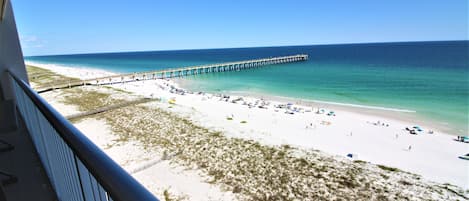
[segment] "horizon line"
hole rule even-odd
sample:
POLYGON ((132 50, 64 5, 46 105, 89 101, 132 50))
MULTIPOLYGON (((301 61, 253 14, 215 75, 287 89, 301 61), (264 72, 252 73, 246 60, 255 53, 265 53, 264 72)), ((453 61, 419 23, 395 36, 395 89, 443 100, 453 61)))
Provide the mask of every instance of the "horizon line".
POLYGON ((310 44, 305 44, 301 45, 297 44, 292 45, 264 46, 244 46, 238 47, 206 48, 199 48, 177 49, 170 49, 148 50, 126 50, 114 52, 109 51, 97 52, 85 52, 81 53, 63 54, 54 54, 38 55, 34 55, 22 56, 25 57, 30 57, 53 56, 65 56, 78 55, 101 54, 108 54, 131 53, 146 52, 169 51, 180 51, 203 50, 209 50, 232 49, 256 48, 266 48, 289 47, 315 46, 339 45, 351 45, 374 44, 397 43, 404 43, 427 42, 462 42, 466 41, 469 42, 469 39, 463 39, 459 40, 433 40, 411 41, 395 41, 373 42, 360 42, 354 43, 356 42, 344 43, 332 43, 310 44))

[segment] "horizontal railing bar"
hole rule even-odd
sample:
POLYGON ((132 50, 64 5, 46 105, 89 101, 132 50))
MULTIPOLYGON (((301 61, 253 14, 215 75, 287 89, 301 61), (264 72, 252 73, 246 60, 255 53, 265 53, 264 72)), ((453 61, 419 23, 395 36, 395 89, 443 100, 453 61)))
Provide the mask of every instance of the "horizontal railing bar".
POLYGON ((113 200, 120 201, 136 200, 141 201, 157 201, 158 199, 130 175, 84 135, 51 106, 46 101, 30 88, 28 84, 10 72, 8 72, 11 76, 23 90, 33 103, 50 123, 60 136, 73 152, 82 162, 88 170, 96 179, 99 183, 107 192, 113 200))

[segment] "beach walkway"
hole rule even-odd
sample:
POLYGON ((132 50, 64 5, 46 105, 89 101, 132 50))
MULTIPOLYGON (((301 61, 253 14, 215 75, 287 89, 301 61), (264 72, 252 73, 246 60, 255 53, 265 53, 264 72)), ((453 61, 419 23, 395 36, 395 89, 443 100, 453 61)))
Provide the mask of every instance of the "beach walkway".
POLYGON ((223 72, 228 71, 238 71, 260 67, 268 65, 278 64, 302 61, 308 60, 308 55, 304 54, 299 54, 297 55, 265 58, 259 59, 213 64, 177 68, 173 68, 153 71, 122 74, 89 79, 75 81, 55 82, 51 82, 50 84, 46 84, 45 87, 37 89, 38 94, 39 93, 50 91, 56 89, 69 88, 88 85, 106 85, 145 80, 158 79, 162 79, 196 75, 207 73, 223 72))
POLYGON ((133 100, 135 101, 129 101, 117 104, 110 105, 102 107, 92 110, 75 114, 66 116, 65 118, 69 120, 81 118, 97 114, 111 110, 118 109, 124 107, 145 103, 153 101, 160 101, 160 99, 142 98, 144 99, 133 100))

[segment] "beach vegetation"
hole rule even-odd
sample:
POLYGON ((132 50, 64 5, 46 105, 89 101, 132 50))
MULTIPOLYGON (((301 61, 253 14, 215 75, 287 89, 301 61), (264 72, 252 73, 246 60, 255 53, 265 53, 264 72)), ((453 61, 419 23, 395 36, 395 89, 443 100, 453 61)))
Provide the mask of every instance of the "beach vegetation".
MULTIPOLYGON (((276 147, 263 145, 256 141, 225 137, 224 133, 212 131, 197 125, 191 121, 158 107, 134 106, 117 109, 96 115, 97 118, 105 119, 113 131, 122 141, 139 141, 148 149, 164 150, 168 153, 177 153, 171 160, 189 167, 196 167, 210 175, 209 183, 220 184, 226 189, 234 193, 242 195, 248 200, 260 200, 327 199, 331 197, 357 199, 373 199, 372 195, 379 195, 386 193, 380 181, 383 177, 369 169, 365 170, 360 162, 340 162, 330 157, 314 152, 302 151, 287 145, 276 147)), ((388 182, 395 186, 403 185, 396 180, 388 178, 388 182)), ((396 168, 382 167, 389 171, 398 172, 396 168)), ((396 198, 404 199, 407 195, 402 194, 396 198)))
POLYGON ((385 201, 389 200, 387 196, 381 194, 377 196, 377 200, 380 201, 385 201))
POLYGON ((161 158, 163 160, 168 160, 169 158, 168 151, 166 150, 164 150, 161 158))
POLYGON ((57 83, 70 82, 79 81, 79 79, 69 77, 55 73, 52 71, 47 69, 41 68, 35 66, 27 65, 26 68, 29 80, 34 83, 34 88, 38 88, 51 87, 57 83))
POLYGON ((397 168, 396 168, 383 165, 377 165, 377 167, 383 170, 384 170, 392 172, 398 172, 401 170, 397 168))
POLYGON ((387 180, 388 178, 389 180, 389 176, 385 174, 380 174, 382 177, 383 178, 387 180))
POLYGON ((172 199, 170 197, 169 191, 165 189, 163 193, 165 201, 171 201, 172 199))
POLYGON ((399 180, 399 183, 403 185, 410 186, 408 185, 412 185, 413 184, 408 181, 404 180, 399 180))
MULTIPOLYGON (((125 99, 111 98, 111 93, 99 92, 95 90, 91 90, 82 88, 71 88, 69 89, 64 89, 62 90, 66 95, 63 96, 62 102, 66 104, 74 105, 78 106, 78 109, 83 112, 85 111, 89 111, 106 106, 123 103, 127 101, 125 99)), ((93 88, 92 86, 87 88, 93 88)))
POLYGON ((132 94, 132 92, 128 91, 122 89, 109 86, 103 86, 106 88, 110 90, 116 91, 120 93, 128 94, 132 94))
POLYGON ((368 162, 361 160, 355 160, 352 162, 356 163, 361 164, 365 164, 368 162))
POLYGON ((244 120, 240 122, 240 123, 244 124, 248 122, 244 120))
POLYGON ((177 196, 170 193, 168 189, 165 189, 163 192, 163 197, 164 201, 179 201, 188 200, 183 196, 177 196))
POLYGON ((281 144, 281 148, 287 150, 293 148, 291 146, 287 144, 283 144, 282 146, 281 144))
POLYGON ((232 192, 235 193, 240 193, 242 191, 242 187, 238 185, 236 185, 235 187, 234 185, 232 192))

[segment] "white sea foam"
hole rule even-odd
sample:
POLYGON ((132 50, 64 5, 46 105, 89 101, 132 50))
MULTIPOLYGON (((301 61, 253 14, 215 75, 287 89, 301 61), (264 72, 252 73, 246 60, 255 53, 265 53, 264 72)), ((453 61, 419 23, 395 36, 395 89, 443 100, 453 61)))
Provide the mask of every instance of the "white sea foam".
POLYGON ((334 105, 344 106, 360 108, 372 109, 379 110, 392 111, 397 112, 414 113, 417 111, 411 110, 395 108, 392 108, 376 106, 361 105, 357 104, 343 103, 326 101, 314 100, 311 101, 318 103, 322 103, 334 105))
POLYGON ((82 79, 87 79, 112 75, 118 74, 117 73, 105 70, 104 70, 93 68, 86 66, 71 66, 48 63, 37 62, 25 60, 25 64, 28 65, 35 66, 47 69, 59 74, 65 75, 70 77, 74 77, 82 79))
POLYGON ((348 103, 335 102, 331 101, 325 101, 313 99, 298 99, 291 97, 279 96, 271 95, 267 95, 260 93, 254 93, 247 91, 222 91, 222 93, 251 96, 260 97, 267 97, 271 99, 284 100, 296 102, 299 101, 303 103, 319 103, 331 105, 343 106, 356 108, 360 108, 377 110, 388 111, 397 112, 412 113, 416 113, 416 111, 414 110, 402 109, 398 108, 386 107, 376 106, 364 105, 348 103))

